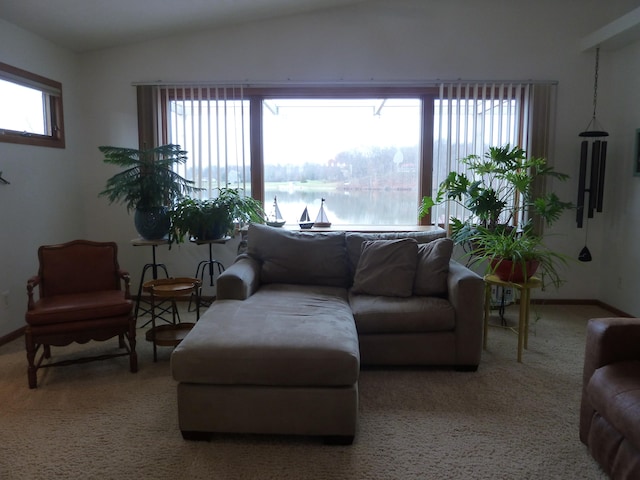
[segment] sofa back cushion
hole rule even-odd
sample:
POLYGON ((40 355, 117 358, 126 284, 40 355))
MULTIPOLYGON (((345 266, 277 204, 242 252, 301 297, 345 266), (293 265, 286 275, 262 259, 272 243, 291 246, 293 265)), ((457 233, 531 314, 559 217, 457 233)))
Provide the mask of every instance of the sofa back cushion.
POLYGON ((362 245, 362 250, 356 270, 351 293, 361 294, 400 297, 408 297, 412 295, 417 259, 418 245, 415 239, 365 241, 362 245))
POLYGON ((351 232, 346 232, 345 239, 349 263, 351 281, 353 281, 362 249, 362 245, 364 241, 387 240, 395 240, 405 238, 412 238, 419 244, 431 242, 436 239, 446 237, 446 232, 442 229, 422 232, 391 232, 373 233, 351 232))
POLYGON ((346 287, 350 285, 349 269, 345 244, 344 232, 295 232, 259 224, 250 224, 248 231, 248 254, 261 263, 260 283, 284 283, 318 285, 346 287))
POLYGON ((448 290, 447 282, 449 271, 449 264, 453 249, 453 241, 448 238, 440 238, 428 243, 419 245, 418 250, 416 271, 413 288, 414 294, 421 296, 435 296, 446 297, 448 290))

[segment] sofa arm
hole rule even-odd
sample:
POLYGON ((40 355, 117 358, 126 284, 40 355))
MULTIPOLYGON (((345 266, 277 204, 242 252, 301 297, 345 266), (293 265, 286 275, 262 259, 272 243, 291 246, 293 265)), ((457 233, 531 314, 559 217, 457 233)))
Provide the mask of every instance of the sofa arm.
POLYGON ((481 277, 455 260, 451 260, 449 265, 448 288, 448 298, 455 311, 456 319, 456 355, 457 365, 471 367, 478 366, 482 352, 483 318, 484 283, 481 277))
POLYGON ((259 262, 254 258, 246 254, 242 254, 236 258, 235 262, 218 277, 217 284, 216 298, 220 300, 226 299, 245 300, 250 296, 258 289, 260 282, 260 273, 261 267, 259 262))
POLYGON ((640 359, 640 318, 597 318, 589 320, 587 328, 582 383, 582 393, 580 413, 580 438, 586 445, 587 437, 594 411, 586 394, 587 386, 595 370, 601 367, 615 362, 640 359))

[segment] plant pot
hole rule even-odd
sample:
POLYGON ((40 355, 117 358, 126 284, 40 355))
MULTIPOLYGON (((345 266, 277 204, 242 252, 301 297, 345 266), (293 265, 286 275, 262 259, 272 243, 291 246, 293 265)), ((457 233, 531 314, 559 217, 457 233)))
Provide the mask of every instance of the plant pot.
POLYGON ((532 260, 525 262, 526 274, 523 270, 523 266, 521 262, 515 262, 505 259, 494 259, 490 261, 491 270, 500 280, 515 283, 523 283, 536 273, 539 266, 539 261, 532 260))
POLYGON ((212 224, 199 227, 195 232, 191 232, 192 237, 199 240, 216 240, 224 237, 226 233, 227 229, 225 224, 221 222, 217 222, 212 224))
POLYGON ((168 235, 170 227, 170 219, 167 207, 150 207, 148 208, 136 208, 134 215, 134 224, 138 233, 143 239, 150 240, 156 240, 164 238, 168 235))

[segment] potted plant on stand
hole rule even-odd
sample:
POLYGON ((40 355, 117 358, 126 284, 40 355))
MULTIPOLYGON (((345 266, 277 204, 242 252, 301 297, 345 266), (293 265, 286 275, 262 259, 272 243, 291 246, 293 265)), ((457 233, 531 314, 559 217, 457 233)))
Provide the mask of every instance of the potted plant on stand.
POLYGON ((179 145, 169 144, 145 150, 108 146, 97 147, 104 155, 104 162, 119 166, 125 169, 107 180, 106 187, 99 195, 108 197, 110 203, 117 202, 124 203, 128 211, 134 210, 134 222, 137 230, 141 237, 147 240, 163 239, 169 231, 170 223, 168 208, 178 196, 187 194, 196 190, 192 181, 185 179, 173 170, 174 166, 186 162, 188 152, 181 150, 179 145))
POLYGON ((541 236, 535 234, 528 229, 522 230, 497 228, 497 230, 490 230, 479 226, 473 239, 475 248, 470 252, 475 262, 486 261, 488 266, 488 271, 504 281, 522 283, 538 272, 541 278, 542 285, 552 285, 558 289, 562 282, 559 271, 560 267, 567 264, 567 257, 550 249, 544 244, 541 236))
POLYGON ((186 239, 203 240, 216 240, 233 233, 235 223, 263 222, 265 217, 261 202, 249 196, 242 195, 240 189, 228 187, 219 188, 217 197, 209 199, 198 199, 185 196, 178 198, 170 211, 171 227, 169 238, 171 243, 180 243, 186 239))
POLYGON ((424 197, 420 210, 420 217, 426 215, 430 208, 445 201, 451 201, 465 207, 469 214, 463 219, 451 218, 451 236, 455 243, 462 245, 475 261, 487 260, 489 272, 501 276, 503 280, 514 281, 516 268, 524 268, 524 279, 531 277, 537 268, 545 279, 557 287, 560 281, 558 270, 559 264, 567 262, 564 256, 550 250, 544 245, 542 237, 534 231, 534 219, 539 219, 548 226, 558 219, 564 210, 572 207, 571 203, 561 201, 554 192, 536 192, 535 187, 538 180, 549 177, 562 181, 569 179, 567 175, 555 171, 543 158, 528 158, 524 150, 508 145, 501 147, 491 147, 484 156, 470 155, 461 160, 468 172, 451 172, 439 186, 436 197, 424 197))

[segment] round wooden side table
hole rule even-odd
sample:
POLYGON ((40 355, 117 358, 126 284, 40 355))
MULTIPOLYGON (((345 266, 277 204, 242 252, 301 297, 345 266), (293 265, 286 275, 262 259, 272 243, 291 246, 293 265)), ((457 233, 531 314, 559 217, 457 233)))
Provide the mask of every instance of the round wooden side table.
POLYGON ((194 325, 194 323, 180 322, 176 322, 177 314, 176 298, 184 296, 185 297, 194 295, 196 300, 196 322, 199 318, 200 297, 199 294, 201 283, 200 279, 188 277, 177 277, 179 278, 156 279, 145 282, 143 286, 143 290, 150 294, 151 312, 151 318, 152 328, 146 332, 146 340, 153 342, 154 362, 157 361, 157 346, 176 346, 181 342, 194 325), (163 301, 170 300, 172 305, 173 323, 156 326, 156 300, 163 301))

